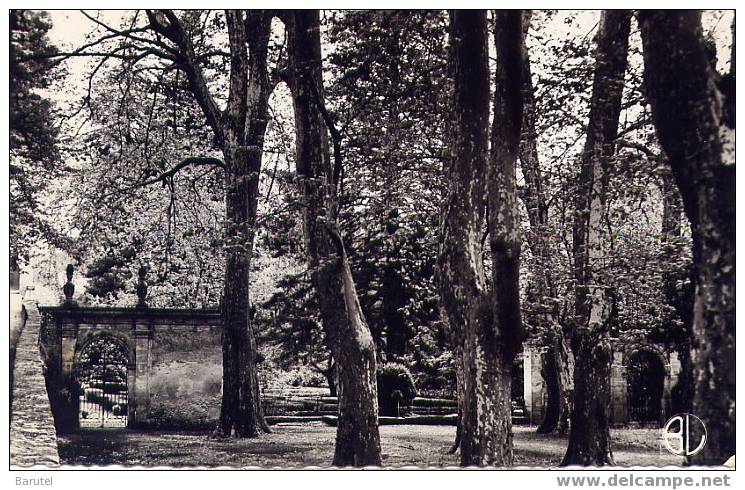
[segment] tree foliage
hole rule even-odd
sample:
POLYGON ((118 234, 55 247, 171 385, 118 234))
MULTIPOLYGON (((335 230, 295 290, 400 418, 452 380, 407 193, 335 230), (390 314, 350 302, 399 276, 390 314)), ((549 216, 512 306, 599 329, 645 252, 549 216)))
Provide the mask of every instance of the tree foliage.
POLYGON ((28 262, 30 249, 39 237, 56 238, 50 229, 47 219, 49 202, 45 202, 43 194, 57 174, 61 165, 57 141, 58 128, 55 124, 53 103, 43 93, 61 74, 49 57, 57 52, 48 39, 48 32, 52 27, 47 13, 24 10, 10 10, 9 80, 9 121, 10 137, 9 141, 10 157, 9 171, 10 183, 10 255, 13 262, 28 262))

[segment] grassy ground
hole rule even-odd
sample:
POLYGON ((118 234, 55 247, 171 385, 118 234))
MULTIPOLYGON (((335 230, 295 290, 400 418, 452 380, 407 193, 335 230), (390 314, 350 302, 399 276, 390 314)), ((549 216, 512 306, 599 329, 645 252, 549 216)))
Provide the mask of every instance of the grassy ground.
MULTIPOLYGON (((211 439, 203 432, 154 432, 94 430, 59 438, 60 459, 64 465, 130 465, 182 467, 186 466, 279 467, 329 466, 333 455, 335 429, 324 424, 293 424, 273 426, 273 433, 254 439, 218 441, 211 439)), ((447 454, 456 434, 453 426, 381 426, 381 441, 384 467, 423 466, 457 466, 459 456, 447 454)), ((660 449, 658 431, 650 429, 624 429, 612 431, 614 457, 619 466, 644 465, 679 465, 682 460, 660 449)), ((516 465, 548 467, 558 465, 566 447, 566 438, 558 436, 540 436, 528 427, 516 427, 514 440, 516 465)))

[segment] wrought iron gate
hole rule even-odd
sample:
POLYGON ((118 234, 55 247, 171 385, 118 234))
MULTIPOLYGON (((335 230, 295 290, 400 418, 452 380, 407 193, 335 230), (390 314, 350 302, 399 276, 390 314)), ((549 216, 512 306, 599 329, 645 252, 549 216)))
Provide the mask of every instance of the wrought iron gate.
POLYGON ((91 341, 85 348, 80 356, 78 366, 79 396, 79 419, 81 428, 108 427, 126 427, 128 414, 127 370, 128 360, 126 348, 108 337, 100 337, 91 341))
POLYGON ((629 361, 627 382, 628 382, 629 420, 644 425, 659 426, 662 418, 662 410, 661 401, 663 394, 663 389, 665 372, 664 365, 656 356, 646 351, 640 351, 632 355, 629 361))

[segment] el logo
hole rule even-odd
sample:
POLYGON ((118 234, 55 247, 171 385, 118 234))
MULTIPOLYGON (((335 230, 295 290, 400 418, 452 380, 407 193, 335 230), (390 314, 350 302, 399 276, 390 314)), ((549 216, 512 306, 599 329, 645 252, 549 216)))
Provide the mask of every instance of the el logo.
POLYGON ((664 444, 668 450, 673 454, 681 456, 692 456, 700 452, 705 445, 707 437, 707 431, 705 426, 701 420, 695 415, 686 413, 673 416, 666 423, 664 427, 662 436, 664 444))

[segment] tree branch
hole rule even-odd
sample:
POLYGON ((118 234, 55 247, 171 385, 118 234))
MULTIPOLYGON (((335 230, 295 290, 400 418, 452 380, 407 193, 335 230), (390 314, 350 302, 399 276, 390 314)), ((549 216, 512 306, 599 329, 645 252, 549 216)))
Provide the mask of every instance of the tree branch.
POLYGON ((134 35, 137 33, 144 33, 149 31, 150 27, 148 26, 123 30, 119 30, 112 27, 90 15, 84 10, 79 11, 87 18, 96 24, 100 26, 109 32, 112 33, 113 37, 124 37, 135 41, 142 42, 154 45, 169 53, 175 57, 178 53, 176 50, 164 43, 156 39, 150 39, 134 35))
POLYGON ((247 81, 248 63, 248 57, 246 39, 246 30, 239 10, 226 10, 225 14, 230 46, 230 65, 228 101, 225 113, 227 118, 231 121, 231 125, 234 129, 241 128, 241 138, 245 137, 243 129, 247 112, 247 97, 248 85, 247 81))
MULTIPOLYGON (((214 157, 202 156, 195 157, 190 157, 186 158, 171 168, 151 179, 136 184, 126 188, 117 190, 116 193, 126 192, 151 185, 158 182, 162 182, 173 176, 185 167, 192 166, 204 166, 208 165, 220 167, 224 169, 225 165, 222 160, 214 157)), ((115 193, 110 193, 103 198, 113 195, 115 193)))
POLYGON ((344 259, 346 256, 345 246, 344 245, 343 240, 336 226, 324 217, 318 217, 317 220, 319 222, 323 225, 325 230, 329 235, 334 246, 340 258, 344 259))
POLYGON ((659 160, 661 157, 661 155, 655 152, 647 146, 642 144, 631 141, 624 139, 618 138, 615 143, 620 148, 627 148, 639 151, 645 155, 650 159, 655 160, 659 160))
POLYGON ((197 64, 197 58, 191 41, 177 17, 171 10, 156 11, 146 10, 147 15, 152 29, 168 39, 178 47, 178 54, 176 58, 178 65, 186 74, 192 92, 213 131, 218 142, 222 142, 225 137, 221 120, 222 115, 209 90, 203 73, 197 64))
POLYGON ((334 156, 334 167, 332 177, 332 185, 337 186, 343 166, 341 148, 341 144, 342 136, 335 126, 332 118, 325 106, 325 104, 320 95, 316 84, 311 81, 310 86, 312 90, 315 103, 330 133, 332 141, 334 156))

